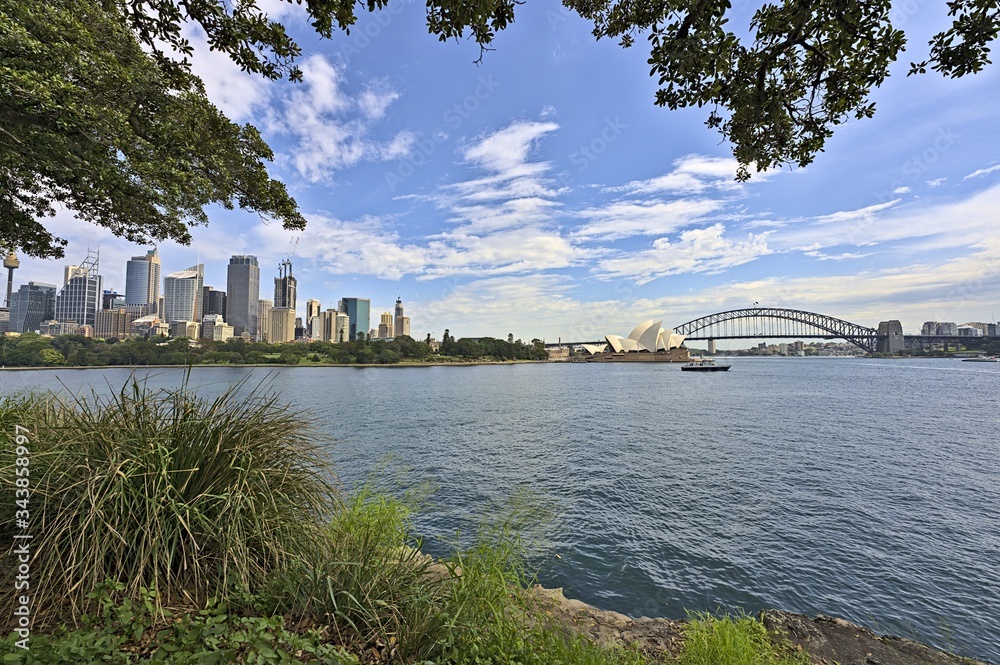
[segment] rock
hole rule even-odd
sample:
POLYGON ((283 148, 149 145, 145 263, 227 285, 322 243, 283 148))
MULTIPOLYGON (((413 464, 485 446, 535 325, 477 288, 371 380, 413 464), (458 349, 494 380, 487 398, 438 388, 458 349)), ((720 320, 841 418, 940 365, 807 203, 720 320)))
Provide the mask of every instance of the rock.
POLYGON ((762 613, 762 620, 768 629, 808 653, 813 665, 986 665, 978 661, 959 657, 914 641, 897 637, 878 635, 868 629, 842 619, 819 615, 811 619, 803 615, 776 610, 767 610, 762 613))
MULTIPOLYGON (((763 623, 770 632, 808 655, 812 665, 987 665, 981 662, 960 657, 908 639, 877 635, 868 629, 840 618, 818 615, 812 619, 803 615, 777 610, 766 610, 761 615, 763 623)), ((577 600, 566 599, 561 588, 551 589, 535 586, 529 591, 536 606, 536 617, 549 625, 560 626, 586 636, 605 646, 637 645, 647 654, 667 660, 677 658, 682 650, 684 621, 643 617, 634 619, 620 613, 602 610, 577 600)))

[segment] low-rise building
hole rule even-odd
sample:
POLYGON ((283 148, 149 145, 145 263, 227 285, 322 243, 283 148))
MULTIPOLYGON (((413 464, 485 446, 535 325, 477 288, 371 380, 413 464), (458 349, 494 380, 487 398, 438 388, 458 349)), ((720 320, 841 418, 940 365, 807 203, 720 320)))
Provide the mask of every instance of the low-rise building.
POLYGON ((125 307, 114 309, 103 310, 97 313, 95 319, 95 336, 103 339, 116 339, 123 340, 132 337, 132 324, 139 317, 125 307))
POLYGON ((169 336, 175 338, 185 337, 191 339, 197 339, 200 335, 200 324, 193 321, 187 321, 179 320, 170 322, 169 327, 169 336))
POLYGON ((219 342, 224 342, 234 337, 234 327, 226 324, 222 315, 218 314, 211 314, 203 317, 201 328, 201 338, 208 339, 219 342))

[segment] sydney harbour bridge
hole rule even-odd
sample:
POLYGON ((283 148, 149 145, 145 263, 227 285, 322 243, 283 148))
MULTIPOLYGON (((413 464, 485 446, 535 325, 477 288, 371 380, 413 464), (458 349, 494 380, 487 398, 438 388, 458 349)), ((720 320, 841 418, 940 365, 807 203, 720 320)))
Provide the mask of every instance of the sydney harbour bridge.
MULTIPOLYGON (((912 336, 904 335, 899 321, 882 321, 877 328, 871 328, 823 314, 784 308, 756 307, 732 310, 712 314, 695 319, 674 327, 674 333, 685 335, 687 340, 705 340, 710 341, 740 339, 803 339, 808 338, 831 339, 842 339, 855 345, 868 353, 895 353, 916 342, 922 343, 967 344, 976 340, 983 341, 997 338, 977 338, 946 336, 912 336)), ((583 343, 600 344, 602 340, 594 342, 560 342, 564 346, 576 346, 583 343)), ((555 348, 559 343, 545 345, 555 348)))

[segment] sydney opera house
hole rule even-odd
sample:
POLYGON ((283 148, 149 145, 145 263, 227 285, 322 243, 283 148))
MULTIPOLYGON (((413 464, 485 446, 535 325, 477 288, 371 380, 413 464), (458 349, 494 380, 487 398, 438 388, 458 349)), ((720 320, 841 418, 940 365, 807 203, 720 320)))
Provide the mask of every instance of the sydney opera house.
POLYGON ((657 322, 650 320, 637 325, 628 336, 623 338, 617 335, 605 335, 606 345, 582 345, 589 361, 600 362, 686 362, 690 360, 690 354, 687 348, 682 345, 686 336, 676 334, 670 329, 662 329, 662 321, 657 322))

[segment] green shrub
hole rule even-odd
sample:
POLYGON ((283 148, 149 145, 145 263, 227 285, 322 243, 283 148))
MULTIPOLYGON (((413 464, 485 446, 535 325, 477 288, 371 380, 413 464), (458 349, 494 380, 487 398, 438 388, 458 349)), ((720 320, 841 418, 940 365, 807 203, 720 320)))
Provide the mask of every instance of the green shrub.
POLYGON ((726 615, 715 617, 706 613, 691 615, 684 629, 684 645, 679 665, 808 665, 808 660, 802 653, 793 653, 776 645, 762 622, 753 617, 741 615, 726 615))
MULTIPOLYGON (((202 607, 211 596, 224 600, 236 591, 260 589, 272 576, 313 549, 321 533, 317 525, 332 512, 337 500, 331 468, 311 440, 308 422, 300 414, 278 404, 275 397, 239 384, 215 399, 199 398, 185 388, 155 392, 134 381, 109 398, 94 393, 85 398, 65 399, 53 395, 10 398, 0 402, 0 425, 9 433, 17 423, 29 428, 32 550, 31 577, 33 604, 50 612, 53 618, 87 610, 87 594, 107 580, 120 584, 120 597, 136 598, 140 588, 157 589, 157 606, 182 605, 202 607)), ((0 450, 0 492, 4 505, 13 505, 15 459, 12 445, 0 450)), ((9 543, 16 527, 11 510, 0 515, 0 539, 9 543)), ((10 589, 13 566, 4 568, 0 584, 10 589)), ((11 594, 3 594, 0 610, 10 617, 11 594)))

